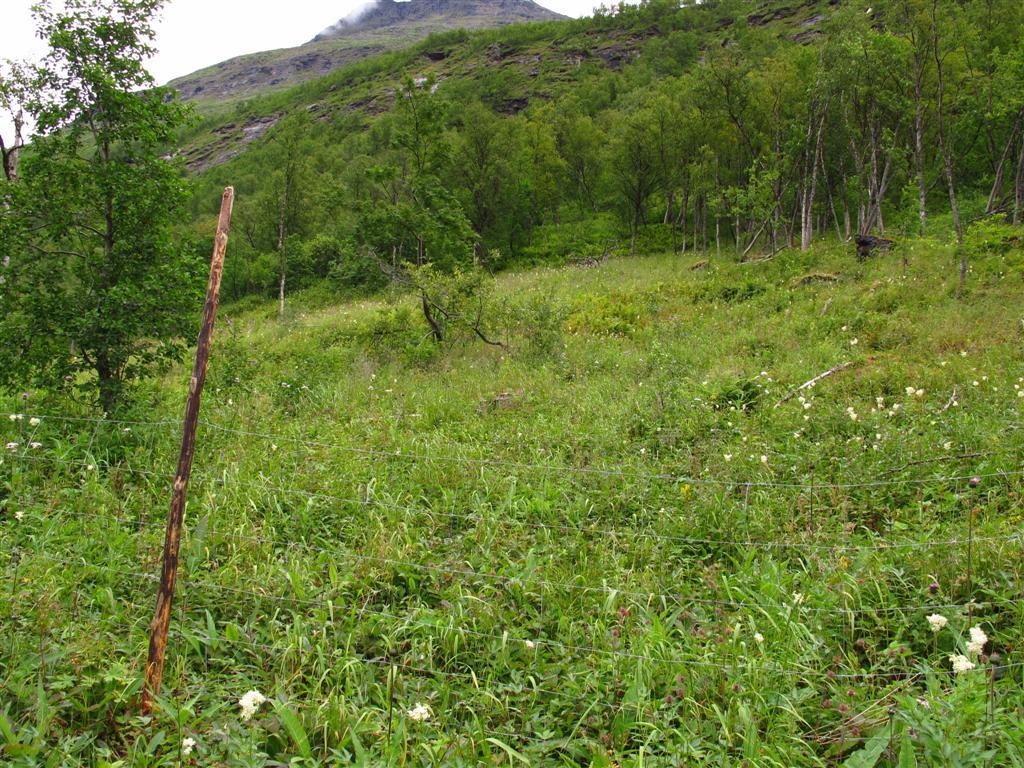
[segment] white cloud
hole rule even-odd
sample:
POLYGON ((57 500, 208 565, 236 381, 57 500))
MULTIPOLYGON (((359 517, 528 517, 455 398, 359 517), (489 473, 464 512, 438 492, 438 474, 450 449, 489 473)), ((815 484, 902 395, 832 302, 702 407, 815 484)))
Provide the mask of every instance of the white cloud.
MULTIPOLYGON (((301 45, 348 15, 365 10, 375 0, 291 0, 286 4, 261 0, 169 0, 158 21, 156 46, 159 52, 148 65, 157 82, 162 83, 242 54, 301 45)), ((30 9, 35 0, 3 0, 3 22, 0 26, 0 58, 29 59, 39 57, 46 47, 36 37, 30 9)), ((541 0, 541 5, 567 15, 584 16, 601 4, 600 0, 541 0)), ((0 132, 9 137, 12 127, 6 116, 0 116, 0 132)))

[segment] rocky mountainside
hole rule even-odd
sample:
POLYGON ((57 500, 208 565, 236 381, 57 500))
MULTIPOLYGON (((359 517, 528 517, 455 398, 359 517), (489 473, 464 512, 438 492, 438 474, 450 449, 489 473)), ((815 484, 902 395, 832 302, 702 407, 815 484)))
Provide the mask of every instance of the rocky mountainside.
POLYGON ((350 16, 342 19, 315 38, 314 42, 350 36, 364 31, 417 22, 427 21, 445 25, 449 28, 461 27, 478 28, 503 25, 509 23, 560 19, 565 17, 547 9, 530 0, 407 0, 402 2, 395 0, 377 0, 373 4, 350 16))
POLYGON ((566 18, 529 0, 377 0, 354 15, 344 18, 303 46, 247 55, 226 61, 171 82, 184 100, 221 104, 321 77, 351 62, 389 50, 403 48, 436 32, 463 28, 469 30, 491 28, 523 22, 566 18))

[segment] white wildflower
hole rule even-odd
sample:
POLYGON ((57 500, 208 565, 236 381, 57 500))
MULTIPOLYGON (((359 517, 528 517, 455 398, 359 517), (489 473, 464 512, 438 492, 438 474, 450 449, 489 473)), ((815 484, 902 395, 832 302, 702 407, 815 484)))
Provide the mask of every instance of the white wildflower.
POLYGON ((36 427, 40 425, 41 421, 38 417, 34 417, 30 419, 29 423, 32 427, 36 427))
POLYGON ((189 757, 197 744, 195 740, 191 738, 186 738, 182 741, 181 748, 181 753, 183 757, 189 757))
POLYGON ((952 441, 946 441, 943 446, 944 450, 948 451, 952 449, 953 445, 952 441))
POLYGON ((915 395, 917 389, 913 386, 909 386, 905 389, 907 396, 911 396, 915 395))
POLYGON ((243 721, 248 722, 256 714, 259 709, 267 700, 261 693, 255 690, 249 690, 239 701, 239 705, 241 709, 241 716, 243 721))
POLYGON ((754 638, 756 642, 760 644, 764 642, 764 638, 762 634, 758 632, 754 634, 754 638))
POLYGON ((924 396, 925 394, 925 390, 923 389, 917 389, 915 393, 916 397, 920 398, 924 396))
POLYGON ((727 462, 731 462, 733 458, 733 454, 729 453, 728 453, 724 455, 724 460, 727 462))
POLYGON ((850 346, 855 346, 859 344, 859 338, 855 338, 850 341, 850 346))
POLYGON ((805 597, 802 593, 794 592, 792 596, 793 600, 793 604, 797 606, 801 605, 804 601, 805 597))
POLYGON ((42 447, 42 443, 38 442, 32 442, 28 445, 31 449, 36 450, 42 447))
POLYGON ((15 512, 14 516, 17 521, 20 522, 24 519, 24 511, 19 510, 15 512))
POLYGON ((974 626, 969 630, 970 640, 967 646, 968 654, 975 656, 980 655, 988 641, 988 637, 984 631, 978 626, 974 626))
POLYGON ((20 445, 16 442, 10 442, 5 445, 7 450, 13 452, 17 450, 20 445))
POLYGON ((927 617, 927 620, 933 632, 937 633, 939 632, 948 625, 948 618, 940 614, 932 614, 927 617))
POLYGON ((96 465, 93 464, 89 464, 86 466, 86 470, 91 472, 96 470, 96 465))
POLYGON ((975 668, 975 664, 972 662, 965 656, 957 654, 959 655, 951 655, 949 659, 952 665, 953 671, 957 674, 968 672, 975 668))
POLYGON ((10 421, 14 422, 23 421, 24 417, 22 414, 11 414, 9 417, 10 421))
POLYGON ((527 650, 531 651, 535 650, 537 646, 535 642, 531 640, 526 640, 524 644, 527 650))
POLYGON ((767 455, 761 455, 760 459, 761 463, 767 465, 769 460, 767 455))
POLYGON ((428 722, 432 715, 429 707, 421 703, 417 703, 412 709, 407 712, 407 716, 412 720, 416 722, 428 722))

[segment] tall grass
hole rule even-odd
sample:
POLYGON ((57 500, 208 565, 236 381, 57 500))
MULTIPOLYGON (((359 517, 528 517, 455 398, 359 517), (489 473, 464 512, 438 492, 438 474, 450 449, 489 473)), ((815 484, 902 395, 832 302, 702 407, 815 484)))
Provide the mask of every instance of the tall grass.
POLYGON ((973 257, 969 296, 957 298, 954 254, 940 242, 906 241, 901 252, 859 265, 845 246, 779 254, 773 261, 739 264, 663 255, 504 275, 497 281, 509 350, 466 344, 438 350, 400 298, 327 306, 313 293, 282 324, 271 305, 229 309, 216 340, 182 553, 182 575, 163 697, 152 721, 135 711, 186 374, 183 368, 138 394, 139 406, 120 423, 99 422, 69 395, 28 394, 5 405, 22 420, 5 418, 0 535, 5 560, 0 596, 0 750, 12 765, 646 765, 1018 765, 1021 760, 1021 465, 1024 371, 1020 342, 1022 251, 1010 240, 989 237, 973 257), (790 390, 844 360, 856 364, 776 408, 790 390), (270 699, 245 722, 237 701, 251 689, 270 699), (990 638, 980 654, 968 654, 969 628, 977 626, 990 638), (950 656, 963 654, 977 668, 953 675, 950 656), (936 634, 925 617, 934 613, 950 621, 936 634), (377 336, 385 311, 391 336, 377 336))

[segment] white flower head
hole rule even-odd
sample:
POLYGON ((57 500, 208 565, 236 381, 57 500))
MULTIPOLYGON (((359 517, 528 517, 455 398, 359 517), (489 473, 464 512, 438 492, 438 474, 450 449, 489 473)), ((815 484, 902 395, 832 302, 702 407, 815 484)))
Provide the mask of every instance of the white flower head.
POLYGON ((188 757, 192 752, 198 743, 193 739, 191 737, 183 739, 181 746, 181 753, 183 757, 188 757))
POLYGON ((975 668, 975 664, 972 662, 965 656, 957 654, 958 655, 951 655, 949 659, 952 665, 953 671, 957 674, 968 672, 975 668))
POLYGON ((30 419, 29 423, 32 427, 36 427, 40 425, 41 421, 38 417, 34 417, 30 419))
POLYGON ((14 513, 14 516, 16 520, 20 522, 23 520, 25 512, 20 510, 14 513))
POLYGON ((239 701, 239 705, 241 709, 241 716, 243 721, 249 722, 259 709, 267 700, 261 693, 255 690, 249 690, 239 701))
POLYGON ((22 421, 25 417, 21 414, 10 414, 9 419, 10 421, 15 422, 22 421))
POLYGON ((764 642, 764 638, 762 634, 758 632, 754 634, 754 640, 758 643, 760 644, 764 642))
POLYGON ((28 445, 31 449, 36 450, 42 447, 42 443, 38 442, 32 442, 28 445))
POLYGON ((426 705, 422 703, 417 703, 414 707, 407 712, 407 716, 412 720, 416 722, 425 722, 429 721, 432 715, 430 708, 426 705))
POLYGON ((794 592, 792 596, 793 600, 793 604, 798 606, 804 603, 805 597, 803 593, 798 592, 794 592))
POLYGON ((526 650, 531 651, 537 649, 537 644, 532 640, 528 640, 523 644, 526 646, 526 650))
POLYGON ((967 646, 968 654, 975 656, 980 655, 988 641, 988 636, 979 626, 975 626, 969 629, 970 640, 967 646))
POLYGON ((926 617, 932 631, 935 633, 939 632, 948 625, 948 618, 940 614, 933 614, 926 617))
POLYGON ((906 387, 905 391, 908 396, 913 396, 916 392, 916 388, 913 386, 910 386, 906 387))
POLYGON ((17 450, 20 445, 16 442, 10 442, 5 445, 7 450, 13 452, 17 450))
POLYGON ((729 453, 728 453, 724 455, 724 460, 727 462, 731 462, 733 458, 733 454, 729 453))

